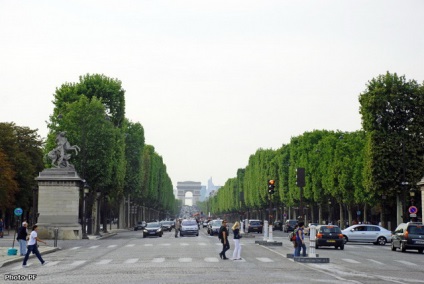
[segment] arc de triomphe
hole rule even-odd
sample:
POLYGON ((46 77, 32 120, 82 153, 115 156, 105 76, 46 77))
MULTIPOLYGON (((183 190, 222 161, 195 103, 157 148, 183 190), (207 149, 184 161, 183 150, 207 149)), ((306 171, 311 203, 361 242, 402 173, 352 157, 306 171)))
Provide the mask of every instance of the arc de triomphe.
POLYGON ((177 182, 177 199, 185 201, 185 196, 187 192, 192 192, 193 197, 192 198, 192 206, 196 205, 200 198, 201 184, 201 182, 186 181, 184 182, 177 182))

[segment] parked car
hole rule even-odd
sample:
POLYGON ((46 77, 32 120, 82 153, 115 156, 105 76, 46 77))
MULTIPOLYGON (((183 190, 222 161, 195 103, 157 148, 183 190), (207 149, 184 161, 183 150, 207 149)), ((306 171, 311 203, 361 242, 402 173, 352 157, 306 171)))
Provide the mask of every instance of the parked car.
POLYGON ((286 221, 284 225, 283 231, 289 233, 287 232, 294 231, 295 226, 298 224, 298 221, 293 219, 294 220, 289 219, 287 220, 286 221))
POLYGON ((219 233, 219 230, 222 224, 222 220, 213 220, 209 222, 207 228, 207 233, 212 236, 219 233))
POLYGON ((424 249, 424 227, 423 223, 411 222, 406 223, 402 223, 398 225, 393 234, 392 239, 391 250, 396 251, 398 247, 403 253, 407 250, 418 250, 419 253, 423 253, 424 249))
POLYGON ((357 224, 359 225, 354 225, 342 230, 343 237, 344 239, 344 243, 349 242, 366 242, 373 243, 377 245, 384 245, 388 242, 392 242, 392 232, 380 226, 367 224, 357 224))
POLYGON ((263 226, 260 220, 249 220, 248 223, 247 231, 248 233, 253 232, 262 233, 263 229, 263 226))
POLYGON ((172 230, 174 226, 174 222, 172 221, 161 221, 161 226, 164 232, 165 231, 172 231, 172 230))
POLYGON ((183 220, 181 224, 180 231, 180 235, 181 237, 187 235, 194 235, 198 236, 199 234, 199 228, 198 224, 196 220, 183 220))
POLYGON ((339 227, 334 225, 320 225, 316 227, 316 239, 315 248, 318 248, 317 249, 321 246, 334 246, 336 250, 339 247, 342 251, 344 248, 344 242, 343 235, 339 227))
POLYGON ((282 231, 283 229, 283 222, 279 220, 278 220, 274 222, 273 227, 274 230, 278 230, 282 231))
POLYGON ((162 237, 163 233, 163 231, 160 222, 148 222, 146 226, 143 231, 143 238, 145 238, 148 236, 157 236, 162 237))
POLYGON ((146 224, 146 222, 144 221, 140 221, 142 222, 137 222, 137 223, 134 228, 134 231, 141 230, 143 230, 145 228, 146 224))

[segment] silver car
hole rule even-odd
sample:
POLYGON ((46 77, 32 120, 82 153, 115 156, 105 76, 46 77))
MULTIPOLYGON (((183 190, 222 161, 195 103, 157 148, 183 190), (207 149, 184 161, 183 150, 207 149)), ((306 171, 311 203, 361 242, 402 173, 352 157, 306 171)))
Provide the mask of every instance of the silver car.
POLYGON ((392 232, 380 226, 367 224, 357 224, 359 225, 354 225, 342 230, 343 237, 344 243, 349 242, 364 242, 373 243, 376 245, 384 245, 388 242, 390 243, 392 240, 392 232))
POLYGON ((181 237, 187 235, 194 235, 198 236, 199 234, 199 229, 198 224, 196 220, 183 220, 181 224, 180 231, 180 235, 181 237))

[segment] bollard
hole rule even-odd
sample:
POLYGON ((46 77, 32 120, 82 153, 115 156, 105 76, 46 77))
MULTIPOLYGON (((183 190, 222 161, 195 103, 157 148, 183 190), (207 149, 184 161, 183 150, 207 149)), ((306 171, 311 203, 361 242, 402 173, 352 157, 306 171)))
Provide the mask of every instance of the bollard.
POLYGON ((313 225, 309 227, 309 251, 308 256, 311 257, 316 257, 316 250, 315 252, 316 246, 316 226, 313 225))
POLYGON ((58 234, 59 228, 55 227, 54 230, 54 247, 57 247, 58 234))
POLYGON ((263 241, 267 241, 268 237, 268 221, 266 220, 264 221, 263 230, 263 235, 264 233, 263 241))
POLYGON ((273 227, 271 223, 269 226, 269 235, 268 242, 274 242, 273 237, 273 227))

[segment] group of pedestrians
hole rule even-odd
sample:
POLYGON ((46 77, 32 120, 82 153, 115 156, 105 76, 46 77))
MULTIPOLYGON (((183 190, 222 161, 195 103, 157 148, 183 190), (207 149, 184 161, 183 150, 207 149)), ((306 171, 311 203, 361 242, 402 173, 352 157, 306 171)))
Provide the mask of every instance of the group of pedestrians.
POLYGON ((38 232, 37 234, 38 226, 34 225, 31 232, 28 237, 28 231, 27 227, 28 225, 26 221, 22 222, 22 227, 18 228, 17 239, 19 246, 20 256, 24 256, 23 267, 27 267, 27 262, 31 253, 35 254, 37 258, 38 258, 42 265, 44 265, 48 262, 43 260, 39 251, 37 242, 43 243, 47 245, 46 242, 38 238, 38 232))
POLYGON ((292 243, 294 243, 294 257, 300 257, 301 251, 302 249, 302 256, 305 257, 306 257, 306 249, 304 233, 304 222, 299 222, 294 229, 295 234, 296 236, 296 240, 292 243))

